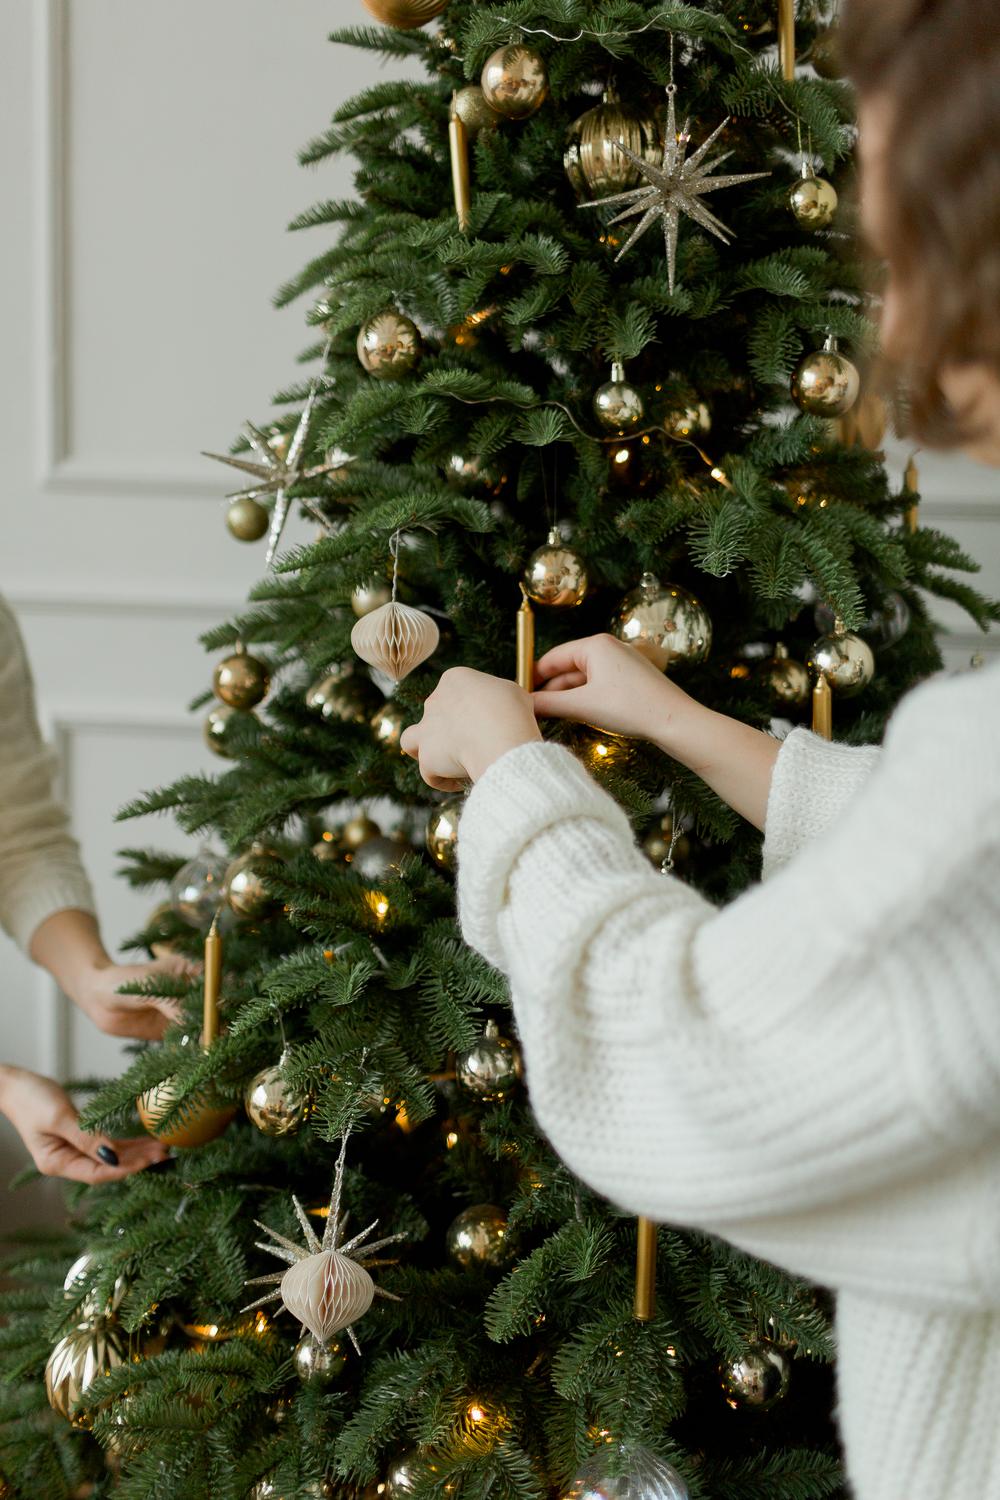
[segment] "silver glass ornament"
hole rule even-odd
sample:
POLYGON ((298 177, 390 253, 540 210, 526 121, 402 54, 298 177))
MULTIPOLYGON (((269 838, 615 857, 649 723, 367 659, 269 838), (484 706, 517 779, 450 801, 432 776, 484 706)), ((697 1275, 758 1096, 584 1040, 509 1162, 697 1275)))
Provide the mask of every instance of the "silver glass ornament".
POLYGON ((613 1474, 608 1460, 598 1453, 562 1493, 561 1500, 689 1500, 689 1489, 678 1471, 665 1460, 644 1448, 632 1448, 625 1454, 616 1455, 615 1469, 624 1469, 623 1473, 613 1474))

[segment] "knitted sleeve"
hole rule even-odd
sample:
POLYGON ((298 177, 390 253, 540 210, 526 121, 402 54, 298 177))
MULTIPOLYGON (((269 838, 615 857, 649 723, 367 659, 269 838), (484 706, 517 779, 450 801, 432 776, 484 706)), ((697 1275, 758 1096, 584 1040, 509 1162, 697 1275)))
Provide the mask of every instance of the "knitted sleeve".
POLYGON ((1000 733, 1000 692, 989 713, 969 699, 976 686, 959 679, 913 695, 894 720, 882 759, 840 817, 773 878, 720 911, 678 880, 657 875, 635 848, 625 816, 562 747, 531 743, 494 763, 473 790, 461 821, 459 908, 466 939, 509 976, 534 1113, 558 1152, 582 1180, 629 1211, 713 1232, 830 1285, 898 1292, 927 1282, 997 1299, 1000 1192, 977 1222, 944 1207, 921 1218, 909 1199, 937 1188, 949 1207, 958 1172, 1000 1134, 1000 780, 993 749, 1000 733), (993 1287, 968 1267, 987 1237, 993 1287))
POLYGON ((851 804, 879 761, 882 751, 877 747, 853 747, 825 740, 802 728, 796 728, 784 740, 773 770, 764 831, 763 876, 767 879, 791 859, 811 840, 826 831, 851 804))
POLYGON ((92 893, 80 860, 78 847, 68 831, 68 817, 53 795, 54 755, 44 746, 38 727, 31 676, 17 622, 7 605, 0 599, 0 924, 25 951, 39 923, 57 910, 71 908, 93 911, 92 893))

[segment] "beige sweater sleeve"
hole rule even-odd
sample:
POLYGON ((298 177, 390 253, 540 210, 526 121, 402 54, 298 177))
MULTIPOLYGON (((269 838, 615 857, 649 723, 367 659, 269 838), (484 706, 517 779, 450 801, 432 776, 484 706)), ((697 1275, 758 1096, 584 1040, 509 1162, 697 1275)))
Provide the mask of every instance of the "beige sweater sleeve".
POLYGON ((0 599, 0 925, 26 951, 35 930, 46 917, 66 907, 93 911, 92 891, 80 860, 78 846, 69 832, 67 815, 53 794, 54 756, 42 741, 37 720, 31 675, 18 625, 9 607, 0 599))

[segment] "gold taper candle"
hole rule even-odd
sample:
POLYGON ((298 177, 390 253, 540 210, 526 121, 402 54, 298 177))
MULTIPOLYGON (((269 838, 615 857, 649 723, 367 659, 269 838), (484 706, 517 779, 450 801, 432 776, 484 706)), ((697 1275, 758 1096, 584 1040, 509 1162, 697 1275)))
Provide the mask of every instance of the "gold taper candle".
POLYGON ((464 231, 468 226, 471 202, 469 143, 468 134, 465 124, 454 111, 454 95, 449 121, 449 138, 452 179, 455 207, 460 229, 464 231))
POLYGON ((656 1308, 656 1281, 657 1227, 654 1222, 641 1216, 637 1222, 637 1247, 634 1304, 634 1316, 637 1321, 646 1322, 653 1318, 656 1308))
POLYGON ((795 0, 778 0, 778 37, 779 57, 783 78, 789 81, 795 77, 795 0))
POLYGON ((534 674, 535 630, 534 613, 527 593, 522 583, 522 603, 517 613, 516 639, 517 643, 517 661, 516 678, 518 685, 528 692, 532 692, 534 687, 534 674))
POLYGON ((827 740, 832 740, 832 693, 829 682, 824 674, 820 673, 813 689, 812 702, 812 731, 827 740))
POLYGON ((222 939, 218 929, 218 916, 217 914, 206 936, 204 947, 204 999, 202 1045, 207 1048, 213 1043, 218 1034, 218 1011, 221 986, 222 960, 222 939))
POLYGON ((904 490, 915 497, 903 515, 907 531, 914 532, 918 528, 918 519, 919 473, 914 457, 911 456, 906 467, 903 484, 904 490))

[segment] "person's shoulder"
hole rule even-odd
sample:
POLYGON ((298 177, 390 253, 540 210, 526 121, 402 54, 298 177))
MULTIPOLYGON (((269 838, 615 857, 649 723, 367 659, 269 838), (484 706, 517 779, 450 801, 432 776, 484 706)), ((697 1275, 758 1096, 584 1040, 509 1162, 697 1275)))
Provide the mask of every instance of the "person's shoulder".
POLYGON ((1000 660, 989 666, 953 674, 941 673, 921 684, 903 699, 889 723, 885 743, 887 757, 902 758, 929 768, 932 774, 960 791, 962 787, 980 797, 986 793, 1000 799, 1000 660))

